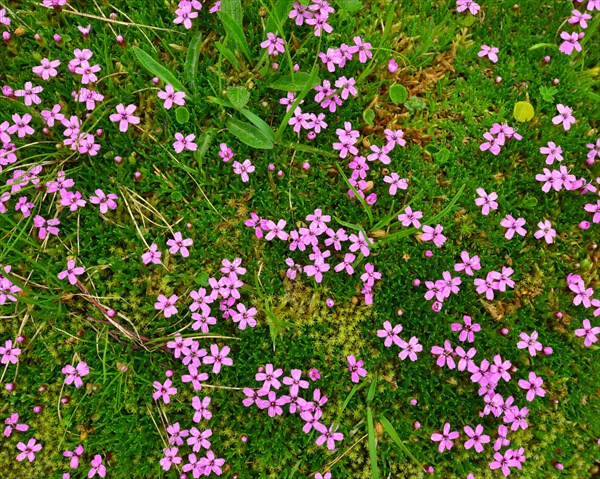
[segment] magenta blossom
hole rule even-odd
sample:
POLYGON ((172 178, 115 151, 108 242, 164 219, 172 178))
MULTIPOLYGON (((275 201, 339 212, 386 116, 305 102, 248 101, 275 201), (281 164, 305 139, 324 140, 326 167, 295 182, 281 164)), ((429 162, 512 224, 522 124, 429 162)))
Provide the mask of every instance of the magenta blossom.
POLYGON ((337 432, 337 425, 334 430, 334 423, 328 428, 321 423, 315 422, 314 427, 321 435, 317 438, 316 443, 319 446, 326 443, 328 450, 335 450, 335 441, 342 441, 344 437, 343 433, 337 432))
POLYGON ((268 54, 271 55, 276 56, 280 54, 285 52, 284 41, 283 39, 278 37, 272 32, 267 32, 267 39, 260 44, 261 48, 268 50, 268 54))
POLYGON ((526 219, 522 218, 515 219, 511 214, 507 214, 505 218, 501 220, 500 225, 506 228, 505 236, 508 240, 512 239, 515 233, 516 233, 522 236, 525 236, 527 232, 523 227, 526 223, 526 219))
POLYGON ((171 84, 167 84, 165 87, 165 91, 159 91, 157 95, 160 99, 164 100, 164 108, 168 110, 175 104, 181 106, 185 106, 185 102, 186 92, 176 92, 171 84))
POLYGON ((575 32, 569 33, 564 31, 559 35, 563 41, 559 47, 559 51, 567 55, 571 55, 574 50, 578 52, 582 52, 582 47, 578 40, 582 39, 586 34, 583 32, 575 32))
POLYGON ((568 131, 572 127, 570 126, 576 122, 575 118, 572 114, 572 109, 569 107, 561 104, 557 104, 556 106, 559 114, 552 118, 552 123, 556 125, 561 124, 563 125, 564 130, 568 131))
POLYGON ((161 259, 162 253, 156 249, 158 248, 156 243, 152 243, 149 250, 142 255, 142 260, 145 265, 150 263, 159 264, 161 263, 161 259))
POLYGON ((140 124, 140 118, 133 115, 137 107, 135 105, 131 104, 126 107, 122 104, 118 104, 116 108, 117 113, 111 114, 109 117, 110 121, 115 123, 119 122, 119 129, 121 132, 125 132, 128 130, 129 124, 140 124))
POLYGON ((438 449, 442 453, 445 449, 450 450, 453 445, 452 440, 457 439, 460 435, 458 431, 451 432, 450 429, 451 428, 450 423, 445 423, 443 427, 443 433, 433 433, 431 436, 431 440, 435 442, 440 442, 438 449))
POLYGON ((479 197, 475 199, 475 204, 482 207, 482 214, 487 216, 490 212, 490 210, 497 210, 499 204, 495 201, 498 197, 497 193, 493 192, 488 195, 483 188, 478 188, 477 193, 479 197))
POLYGON ((491 439, 489 435, 484 435, 483 433, 484 427, 480 424, 476 426, 475 430, 469 426, 465 426, 464 429, 465 432, 469 438, 464 445, 465 449, 470 449, 472 446, 480 454, 483 450, 483 444, 489 443, 491 439))
POLYGON ((174 136, 176 141, 173 143, 173 147, 176 153, 181 153, 185 149, 192 151, 196 151, 198 146, 194 143, 194 139, 196 138, 194 134, 190 134, 184 137, 182 133, 177 132, 174 136))
POLYGON ((597 341, 597 335, 600 334, 600 327, 596 326, 597 327, 591 327, 591 323, 590 323, 589 319, 584 319, 582 323, 583 323, 583 328, 574 330, 575 335, 579 337, 584 337, 584 346, 589 347, 597 341))
POLYGON ((434 228, 428 225, 424 225, 422 229, 423 232, 421 238, 424 241, 432 241, 437 247, 441 247, 446 241, 446 237, 442 233, 443 229, 444 229, 442 225, 438 224, 434 228))
POLYGON ((528 349, 531 356, 536 356, 537 351, 542 351, 543 347, 541 343, 537 340, 538 336, 537 331, 533 331, 530 336, 524 332, 520 333, 521 340, 517 344, 517 349, 528 349))
POLYGON ((76 388, 82 387, 83 383, 81 378, 89 374, 89 368, 85 362, 79 362, 75 368, 69 364, 62 368, 62 373, 66 375, 64 383, 67 385, 74 383, 76 388))
POLYGON ((8 339, 10 340, 6 340, 4 347, 0 346, 0 364, 7 364, 11 363, 16 365, 18 361, 18 357, 21 353, 21 349, 12 346, 12 340, 8 339))
POLYGON ((351 373, 351 381, 357 384, 360 380, 360 377, 365 377, 367 374, 367 370, 363 368, 363 364, 364 364, 362 360, 358 360, 352 355, 347 356, 348 365, 348 369, 351 373))
POLYGON ((24 432, 29 429, 29 425, 20 423, 18 424, 19 414, 13 412, 9 417, 5 419, 4 423, 7 425, 4 431, 4 437, 10 437, 14 429, 15 430, 20 432, 24 432))
POLYGON ((416 353, 422 351, 423 347, 414 335, 408 342, 404 342, 401 338, 398 345, 403 349, 398 355, 401 360, 405 360, 408 356, 414 363, 418 358, 416 353))
POLYGON ((163 385, 160 382, 156 381, 153 382, 153 385, 156 390, 152 396, 155 401, 161 398, 165 404, 170 404, 170 396, 177 394, 177 388, 172 387, 172 383, 171 379, 166 379, 163 385))
POLYGON ((230 351, 230 347, 224 346, 220 351, 217 344, 212 344, 210 347, 211 355, 208 355, 203 358, 203 364, 212 364, 213 366, 212 373, 217 375, 220 371, 222 366, 233 366, 233 361, 231 358, 227 357, 230 351))
POLYGON ((499 49, 498 48, 493 46, 491 47, 486 45, 482 45, 481 48, 480 52, 478 54, 479 57, 488 57, 493 63, 497 63, 498 59, 497 53, 499 53, 499 49))
POLYGON ((389 347, 393 344, 400 345, 400 339, 398 335, 402 330, 402 326, 399 324, 392 327, 391 323, 388 321, 383 322, 383 329, 377 331, 377 336, 381 338, 385 338, 384 345, 385 347, 389 347))
POLYGON ((83 445, 78 445, 73 451, 69 450, 63 452, 63 456, 69 458, 70 458, 70 466, 73 470, 79 467, 79 462, 80 456, 84 453, 84 449, 83 445))
POLYGON ((163 311, 164 317, 168 318, 175 314, 177 314, 178 310, 175 306, 176 301, 180 298, 174 294, 167 298, 164 294, 159 294, 157 298, 157 302, 155 304, 155 309, 159 311, 163 311))
POLYGON ((91 462, 91 468, 88 473, 88 478, 90 479, 94 477, 97 472, 98 476, 104 478, 106 475, 106 467, 102 464, 103 459, 101 455, 96 454, 91 462))
POLYGON ((545 390, 541 387, 544 381, 533 372, 529 372, 528 381, 523 379, 518 381, 518 386, 527 391, 526 399, 531 402, 536 396, 545 397, 545 390))
POLYGON ((62 279, 68 278, 70 284, 75 285, 78 281, 77 277, 85 272, 85 267, 76 267, 75 264, 76 264, 74 260, 69 260, 67 263, 67 269, 60 272, 57 276, 59 280, 64 280, 62 279))
POLYGON ((475 333, 481 331, 481 326, 478 324, 472 324, 472 320, 470 316, 463 316, 464 326, 458 323, 452 323, 451 328, 454 332, 459 332, 460 330, 459 341, 463 342, 466 341, 473 343, 475 339, 475 333))
POLYGON ((20 442, 17 445, 17 450, 21 451, 18 455, 16 459, 20 462, 27 458, 32 463, 35 459, 35 453, 40 451, 42 449, 42 445, 37 442, 35 438, 30 438, 27 444, 20 442))
POLYGON ((178 252, 186 259, 189 255, 189 251, 187 247, 193 245, 193 239, 189 238, 183 239, 181 232, 174 232, 174 238, 167 241, 166 245, 171 246, 169 250, 170 254, 175 254, 178 252))

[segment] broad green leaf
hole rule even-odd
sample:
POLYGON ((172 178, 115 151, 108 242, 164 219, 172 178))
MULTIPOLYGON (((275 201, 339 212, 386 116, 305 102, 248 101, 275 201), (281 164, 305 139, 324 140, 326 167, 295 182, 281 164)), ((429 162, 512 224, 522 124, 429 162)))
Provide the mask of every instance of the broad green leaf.
POLYGON ((436 161, 443 164, 444 163, 450 158, 450 151, 445 147, 441 149, 435 154, 434 153, 434 157, 436 161))
POLYGON ((359 0, 336 0, 336 2, 339 6, 341 10, 345 10, 349 12, 350 13, 358 12, 362 7, 362 2, 359 0))
POLYGON ((557 49, 559 47, 555 44, 551 43, 539 43, 534 45, 529 48, 529 51, 534 50, 541 48, 548 47, 553 49, 557 49))
POLYGON ((404 103, 408 97, 408 93, 406 89, 403 85, 396 84, 390 87, 389 94, 390 98, 394 104, 398 105, 404 103))
POLYGON ((520 122, 530 121, 534 116, 535 112, 533 107, 530 102, 521 101, 516 103, 514 108, 513 115, 515 119, 520 122))
MULTIPOLYGON (((274 143, 275 136, 272 129, 266 122, 246 108, 239 110, 244 116, 266 136, 274 143)), ((232 103, 228 100, 210 96, 208 96, 207 99, 208 101, 219 105, 224 107, 231 108, 235 109, 232 103)))
POLYGON ((374 110, 373 110, 369 108, 363 111, 363 115, 362 115, 365 122, 370 126, 374 126, 375 114, 374 110))
POLYGON ((202 39, 202 35, 199 31, 193 37, 188 48, 184 70, 184 78, 190 86, 192 91, 196 94, 196 80, 198 63, 202 39))
POLYGON ((251 124, 232 118, 227 123, 227 127, 230 132, 248 146, 259 149, 273 149, 273 141, 268 137, 257 127, 251 124))
POLYGON ((311 75, 305 72, 299 72, 291 76, 292 75, 287 75, 269 84, 269 87, 274 89, 281 90, 288 92, 294 92, 303 90, 307 86, 312 89, 322 82, 317 76, 311 78, 311 75))
POLYGON ((156 76, 167 84, 171 84, 175 90, 188 93, 186 89, 180 81, 175 77, 171 71, 160 64, 144 51, 139 48, 134 46, 133 51, 139 64, 150 73, 156 76))
POLYGON ((242 29, 243 27, 243 12, 241 4, 241 0, 221 0, 221 6, 220 11, 226 14, 232 18, 242 29))
POLYGON ((367 404, 371 403, 373 400, 375 395, 377 382, 377 375, 375 374, 372 381, 368 391, 367 398, 367 404))
POLYGON ((218 14, 228 35, 234 40, 237 46, 244 55, 248 61, 251 61, 251 55, 246 38, 244 34, 243 28, 229 15, 226 12, 222 11, 218 13, 218 14))
POLYGON ((182 106, 181 106, 176 109, 175 113, 176 115, 176 119, 179 124, 187 124, 190 118, 190 114, 187 108, 182 106))
POLYGON ((219 51, 232 65, 237 72, 240 72, 240 67, 239 62, 232 51, 220 42, 215 42, 214 45, 219 51))
POLYGON ((250 97, 250 93, 246 87, 242 86, 232 87, 227 90, 226 95, 235 109, 240 110, 244 108, 248 102, 250 97))
POLYGON ((379 479, 379 472, 377 464, 377 457, 376 442, 373 419, 372 411, 370 405, 367 408, 367 418, 368 440, 368 446, 370 458, 372 475, 372 479, 379 479))

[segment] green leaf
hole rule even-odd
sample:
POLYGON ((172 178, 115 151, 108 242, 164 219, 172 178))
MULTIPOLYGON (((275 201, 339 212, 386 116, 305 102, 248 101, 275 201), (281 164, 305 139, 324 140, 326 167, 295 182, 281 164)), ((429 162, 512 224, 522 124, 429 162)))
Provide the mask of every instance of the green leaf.
POLYGON ((376 372, 371 383, 367 396, 367 404, 370 404, 373 400, 375 395, 377 382, 377 377, 376 372))
POLYGON ((442 164, 447 162, 447 161, 450 157, 450 151, 446 148, 444 147, 436 153, 434 155, 435 160, 438 162, 442 164))
POLYGON ((134 46, 133 51, 139 64, 150 73, 156 76, 167 84, 171 84, 175 90, 188 93, 186 89, 180 81, 175 77, 171 71, 163 66, 155 60, 147 53, 139 48, 134 46))
POLYGON ((188 48, 184 70, 184 77, 190 86, 193 93, 196 93, 196 83, 197 69, 199 57, 202 38, 202 34, 198 31, 193 37, 188 48))
POLYGON ((408 98, 408 92, 404 86, 399 84, 390 86, 389 93, 390 98, 394 104, 398 105, 404 103, 408 98))
MULTIPOLYGON (((263 120, 255 114, 247 109, 243 109, 239 110, 244 116, 266 136, 274 143, 275 135, 271 127, 263 120)), ((208 96, 207 99, 208 101, 219 105, 225 107, 230 108, 234 108, 233 104, 228 100, 210 96, 208 96)))
POLYGON ((520 101, 515 104, 514 108, 513 115, 515 119, 520 122, 530 121, 534 116, 535 112, 533 107, 530 102, 524 101, 520 101))
POLYGON ((374 429, 373 417, 371 408, 368 405, 367 410, 367 418, 368 440, 368 446, 370 458, 372 474, 372 479, 379 479, 379 472, 377 464, 377 460, 376 441, 374 429))
POLYGON ((228 48, 220 42, 215 42, 214 45, 219 51, 232 65, 236 71, 236 72, 240 72, 240 66, 238 61, 233 52, 228 48))
POLYGON ((363 120, 370 126, 374 126, 375 114, 374 110, 373 110, 369 108, 363 111, 363 120))
POLYGON ((359 0, 336 0, 336 2, 342 11, 343 10, 344 10, 350 13, 353 13, 359 11, 362 7, 362 2, 359 0))
POLYGON ((241 4, 241 0, 221 0, 221 7, 220 11, 226 14, 231 17, 240 28, 243 28, 243 12, 241 4))
POLYGON ((307 85, 310 90, 322 82, 318 77, 311 77, 311 75, 305 72, 299 72, 291 76, 292 75, 287 75, 267 85, 271 88, 288 92, 294 92, 303 90, 307 85))
POLYGON ((226 32, 234 41, 239 49, 244 55, 248 61, 251 61, 251 54, 244 33, 241 23, 238 24, 232 17, 225 12, 221 10, 218 14, 222 22, 226 32))
POLYGON ((240 110, 244 108, 248 102, 250 97, 250 93, 246 87, 242 86, 232 87, 227 90, 226 95, 235 109, 240 110))
POLYGON ((529 48, 529 51, 534 50, 541 48, 547 47, 555 49, 559 48, 558 47, 556 44, 550 43, 539 43, 534 45, 529 48))
POLYGON ((259 149, 273 149, 273 141, 258 128, 251 124, 232 118, 227 123, 227 127, 230 132, 248 146, 259 149))
POLYGON ((214 137, 215 129, 209 128, 203 133, 199 136, 198 141, 198 147, 194 155, 195 159, 197 160, 199 169, 201 168, 202 160, 206 153, 214 137))
POLYGON ((558 91, 555 87, 548 87, 544 85, 539 88, 540 95, 545 102, 553 103, 554 101, 554 97, 558 91))
POLYGON ((176 109, 175 113, 177 122, 180 124, 185 124, 189 121, 190 117, 189 110, 185 107, 181 106, 176 109))
POLYGON ((195 281, 198 285, 206 287, 209 286, 209 281, 210 275, 209 277, 208 273, 202 271, 195 277, 195 281))
POLYGON ((384 429, 400 449, 417 464, 422 468, 424 467, 420 463, 415 457, 408 449, 400 438, 393 426, 390 422, 386 417, 382 415, 379 419, 384 429))
POLYGON ((183 198, 182 193, 179 191, 173 191, 170 196, 171 200, 178 202, 182 200, 183 198))

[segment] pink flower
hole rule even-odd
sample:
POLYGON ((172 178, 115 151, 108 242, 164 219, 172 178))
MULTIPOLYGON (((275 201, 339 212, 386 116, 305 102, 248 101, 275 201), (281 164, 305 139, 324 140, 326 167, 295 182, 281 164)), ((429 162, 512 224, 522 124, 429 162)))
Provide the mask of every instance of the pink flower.
POLYGON ((499 49, 496 47, 490 47, 486 45, 482 45, 481 48, 480 52, 478 54, 479 57, 486 57, 486 56, 495 64, 498 60, 497 53, 499 53, 499 49))
POLYGON ((526 399, 531 402, 536 396, 545 397, 545 390, 541 387, 544 381, 533 372, 530 372, 528 377, 529 381, 522 379, 518 381, 518 386, 527 391, 526 399))
POLYGON ((328 472, 324 474, 318 473, 316 473, 314 479, 331 479, 332 477, 331 473, 329 472, 328 472))
POLYGON ((40 451, 42 449, 42 445, 38 443, 36 445, 36 438, 30 438, 27 444, 20 442, 17 445, 17 450, 21 451, 18 455, 16 459, 20 462, 27 458, 32 463, 35 459, 35 453, 40 451))
POLYGON ((239 302, 237 305, 238 312, 232 315, 232 321, 239 324, 238 326, 240 330, 244 330, 248 325, 253 329, 256 325, 256 321, 253 317, 257 314, 257 310, 253 307, 247 310, 245 305, 239 302))
POLYGON ((464 271, 468 276, 473 276, 474 274, 473 270, 481 270, 480 260, 479 256, 476 255, 471 258, 466 250, 461 253, 461 258, 462 262, 454 264, 454 268, 456 272, 464 271))
POLYGON ((266 224, 268 232, 265 237, 266 240, 270 241, 276 237, 283 241, 287 240, 289 235, 284 230, 286 224, 286 220, 280 219, 276 224, 273 220, 268 220, 266 224))
POLYGON ((534 238, 539 239, 543 237, 548 244, 553 243, 554 239, 557 235, 556 230, 552 228, 552 223, 548 220, 538 223, 539 230, 534 233, 534 238))
POLYGON ((469 426, 465 426, 464 429, 465 432, 469 438, 464 445, 465 449, 469 449, 473 446, 479 454, 483 451, 483 445, 490 442, 490 435, 484 435, 483 433, 484 427, 480 424, 476 426, 475 430, 469 426))
POLYGON ((600 200, 598 200, 596 204, 590 203, 589 203, 584 206, 585 211, 590 212, 588 213, 593 213, 593 220, 592 218, 593 223, 599 223, 600 221, 600 200))
POLYGON ((91 66, 87 61, 83 61, 79 66, 75 68, 75 73, 81 75, 82 75, 81 82, 84 86, 89 83, 93 83, 97 81, 97 76, 94 74, 101 70, 101 68, 98 64, 91 66))
POLYGON ((260 44, 261 48, 268 50, 268 54, 276 56, 280 53, 285 53, 284 40, 278 37, 272 32, 267 32, 267 39, 260 44))
POLYGON ((152 243, 149 250, 142 255, 142 259, 143 263, 147 265, 151 262, 155 264, 161 264, 161 259, 162 253, 159 251, 157 251, 157 243, 152 243))
POLYGON ((260 395, 267 395, 267 399, 257 399, 256 402, 257 406, 261 409, 268 409, 268 413, 269 417, 281 416, 283 412, 282 406, 291 402, 291 398, 286 395, 277 398, 275 391, 271 391, 267 392, 262 390, 257 393, 260 395))
POLYGON ((360 380, 360 377, 365 377, 367 374, 367 370, 363 368, 363 364, 364 364, 362 360, 358 360, 352 355, 347 356, 348 365, 348 369, 351 373, 351 381, 357 384, 360 380))
POLYGON ((178 252, 185 258, 189 257, 189 251, 187 247, 193 245, 193 239, 189 238, 183 239, 181 232, 174 232, 174 238, 167 241, 166 245, 171 246, 169 250, 170 254, 175 254, 178 252))
POLYGON ((572 113, 571 108, 561 104, 557 104, 558 115, 552 118, 553 124, 557 125, 562 123, 564 130, 568 131, 571 127, 571 124, 574 124, 576 121, 572 113))
POLYGON ((160 382, 156 381, 153 382, 153 385, 156 390, 153 394, 153 399, 157 401, 160 397, 166 405, 170 403, 170 396, 177 394, 177 388, 172 387, 172 383, 171 379, 166 379, 163 385, 160 382))
POLYGON ((568 23, 573 24, 577 24, 583 29, 587 28, 587 20, 591 20, 592 16, 586 12, 582 13, 575 9, 571 11, 572 15, 573 16, 568 19, 568 23))
POLYGON ((133 115, 137 107, 135 105, 131 104, 126 107, 122 104, 118 104, 116 108, 117 113, 111 114, 109 118, 113 123, 119 122, 119 129, 121 132, 125 132, 128 130, 129 124, 140 124, 140 118, 133 115))
POLYGON ((0 346, 0 355, 2 356, 0 360, 0 364, 8 364, 9 362, 13 364, 17 364, 18 360, 18 356, 22 353, 20 349, 12 346, 12 340, 6 340, 4 348, 0 346))
POLYGON ((31 114, 24 114, 22 117, 16 113, 11 116, 15 124, 12 125, 6 130, 8 134, 14 134, 16 131, 19 138, 23 138, 27 135, 31 135, 36 131, 28 125, 32 118, 31 114))
POLYGON ((19 414, 13 412, 9 417, 5 419, 4 423, 7 425, 4 431, 4 437, 10 437, 14 429, 15 430, 20 432, 24 432, 29 429, 29 425, 25 424, 18 423, 19 418, 19 414))
POLYGON ((384 176, 384 182, 390 184, 389 193, 391 195, 395 195, 398 189, 406 190, 408 187, 408 183, 406 179, 400 178, 398 174, 393 172, 389 175, 384 176))
POLYGON ((517 344, 517 349, 528 349, 531 356, 536 356, 537 351, 542 351, 543 347, 541 343, 537 340, 538 336, 537 330, 528 335, 527 333, 523 332, 518 336, 522 339, 517 344))
POLYGON ((437 346, 433 346, 431 350, 432 354, 438 355, 436 363, 438 366, 442 367, 446 365, 450 369, 454 369, 456 366, 455 362, 453 358, 454 350, 451 346, 450 341, 446 340, 444 343, 444 348, 437 346))
POLYGON ((32 68, 33 73, 37 74, 39 76, 44 80, 49 80, 49 78, 57 76, 57 72, 56 68, 62 63, 58 60, 49 61, 48 58, 43 58, 41 61, 41 65, 32 68))
POLYGON ((460 434, 456 431, 450 432, 450 423, 445 423, 443 427, 443 433, 433 433, 431 436, 431 440, 435 442, 440 442, 438 450, 442 453, 445 449, 450 450, 453 445, 452 440, 458 438, 460 434))
POLYGON ((454 332, 459 332, 460 330, 459 341, 463 342, 466 340, 471 343, 473 343, 475 338, 474 333, 481 331, 481 326, 478 324, 472 324, 472 320, 470 316, 463 316, 464 326, 458 323, 452 323, 451 328, 454 332))
POLYGON ((385 347, 389 347, 393 344, 400 345, 401 340, 398 335, 402 330, 402 326, 399 324, 392 327, 391 323, 388 321, 383 322, 383 329, 377 331, 377 336, 381 338, 385 338, 384 345, 385 347))
POLYGON ((110 193, 107 195, 100 189, 95 189, 95 196, 89 196, 90 203, 99 205, 100 212, 103 214, 107 213, 109 209, 113 210, 117 208, 117 204, 115 200, 119 199, 115 193, 110 193))
POLYGON ((30 106, 33 104, 40 104, 41 100, 37 94, 42 92, 43 88, 40 86, 33 86, 31 82, 26 82, 24 85, 24 89, 14 91, 14 96, 19 97, 24 97, 24 102, 26 106, 30 106))
POLYGON ((63 452, 63 456, 69 458, 70 458, 70 466, 73 470, 79 467, 79 460, 84 451, 84 449, 83 445, 79 445, 72 451, 68 450, 63 452))
POLYGON ((178 452, 177 446, 172 448, 163 448, 164 457, 160 460, 160 464, 164 471, 169 471, 172 464, 179 465, 183 459, 181 457, 177 456, 178 452))
POLYGON ((371 51, 372 46, 369 42, 365 42, 358 36, 353 37, 355 44, 348 49, 349 53, 353 55, 358 53, 360 63, 366 63, 370 59, 371 59, 373 55, 371 51))
POLYGON ((213 364, 213 368, 212 370, 213 374, 218 374, 220 371, 222 366, 233 366, 233 361, 231 358, 227 357, 230 351, 230 347, 224 346, 220 351, 217 344, 212 344, 210 347, 211 355, 203 357, 203 364, 213 364))
POLYGON ((575 330, 575 335, 579 337, 584 337, 584 346, 589 347, 597 341, 597 337, 596 335, 600 334, 600 327, 597 326, 592 328, 589 319, 583 319, 583 328, 575 330))
POLYGON ((290 396, 297 397, 299 393, 299 389, 308 389, 309 385, 308 381, 301 379, 302 373, 301 369, 292 369, 290 377, 283 377, 282 383, 290 387, 290 396))
POLYGON ((212 429, 207 429, 201 432, 195 427, 190 428, 190 436, 187 440, 187 444, 192 446, 192 450, 195 452, 199 452, 201 448, 210 449, 211 443, 208 438, 212 436, 212 429))
POLYGON ((172 107, 173 104, 184 106, 185 102, 186 92, 176 92, 171 84, 167 84, 165 87, 165 91, 160 90, 157 94, 158 98, 163 99, 164 101, 164 108, 168 110, 172 107))
POLYGON ((91 468, 88 473, 88 478, 90 479, 94 477, 96 473, 103 478, 106 476, 106 467, 102 463, 103 459, 101 455, 96 454, 91 462, 91 468))
POLYGON ((494 453, 494 460, 489 465, 490 470, 495 470, 500 468, 504 476, 508 476, 511 472, 509 468, 515 466, 515 461, 511 458, 513 458, 513 451, 508 448, 503 455, 499 452, 494 453))
POLYGON ((423 346, 419 342, 418 338, 413 335, 407 343, 401 339, 398 342, 398 346, 402 348, 402 351, 398 355, 401 360, 405 360, 407 357, 413 362, 418 359, 416 353, 423 351, 423 346))
POLYGON ((500 222, 500 225, 506 228, 505 236, 508 240, 512 239, 515 233, 516 233, 522 236, 525 236, 527 232, 522 226, 526 224, 526 220, 522 218, 515 219, 511 214, 507 214, 505 218, 500 222))
POLYGON ((173 23, 178 24, 183 24, 186 29, 190 29, 192 27, 192 23, 191 19, 198 17, 198 11, 192 11, 191 5, 182 6, 175 11, 176 17, 173 21, 173 23))
POLYGON ((251 173, 255 171, 255 167, 254 167, 249 159, 247 159, 242 163, 235 161, 233 163, 233 170, 235 174, 239 174, 241 176, 242 182, 249 182, 249 177, 248 173, 251 173))
POLYGON ((543 154, 547 156, 546 160, 546 164, 551 165, 555 160, 560 162, 564 159, 562 155, 562 147, 558 146, 553 142, 548 142, 547 147, 541 147, 539 151, 543 154))
POLYGON ((421 238, 424 241, 432 241, 437 247, 441 247, 446 241, 446 237, 442 233, 443 229, 442 225, 438 224, 434 228, 428 225, 424 225, 422 229, 423 232, 421 238))
POLYGON ((321 434, 317 439, 315 443, 319 446, 326 443, 329 450, 335 450, 335 441, 342 441, 344 437, 343 433, 337 432, 337 425, 334 430, 334 424, 331 424, 329 428, 320 423, 316 422, 313 427, 321 434))
POLYGON ((168 318, 175 314, 177 314, 178 310, 174 305, 179 298, 177 295, 173 294, 168 298, 162 294, 158 294, 157 301, 155 304, 155 309, 159 311, 163 311, 164 317, 168 318))
POLYGON ((493 192, 488 195, 483 188, 479 188, 476 190, 479 197, 475 199, 475 205, 482 207, 482 214, 487 216, 490 212, 490 210, 497 210, 499 204, 495 201, 498 197, 497 193, 493 192))
POLYGON ((67 269, 60 272, 57 276, 59 280, 63 280, 64 278, 68 278, 70 284, 72 285, 76 284, 78 280, 77 277, 85 272, 85 267, 76 267, 75 264, 76 264, 74 260, 69 260, 67 263, 67 269))
POLYGON ((75 368, 69 364, 62 368, 62 373, 66 375, 64 383, 67 385, 74 383, 76 388, 82 387, 83 383, 81 378, 89 374, 89 368, 85 362, 79 362, 75 368))
POLYGON ((457 12, 462 12, 467 10, 468 9, 470 14, 472 15, 476 15, 479 11, 481 6, 472 0, 457 0, 456 3, 457 8, 457 12))
POLYGON ((420 228, 421 224, 419 220, 423 217, 423 213, 421 211, 417 211, 413 212, 411 207, 407 206, 404 211, 404 212, 398 215, 398 219, 402 224, 403 226, 407 227, 411 225, 416 228, 420 228))
POLYGON ((192 151, 197 151, 197 144, 192 141, 197 137, 193 134, 190 134, 184 137, 182 133, 177 132, 174 136, 176 140, 173 144, 173 147, 176 153, 181 153, 185 149, 192 151))
POLYGON ((582 52, 582 47, 578 40, 582 39, 585 35, 584 31, 579 33, 575 32, 570 34, 564 30, 560 35, 561 39, 564 40, 559 47, 559 51, 567 55, 571 55, 574 50, 578 52, 582 52))
POLYGON ((489 151, 496 156, 500 153, 501 149, 505 142, 505 136, 499 133, 497 137, 493 136, 491 132, 485 132, 483 136, 488 141, 481 144, 479 149, 482 151, 490 150, 489 151))

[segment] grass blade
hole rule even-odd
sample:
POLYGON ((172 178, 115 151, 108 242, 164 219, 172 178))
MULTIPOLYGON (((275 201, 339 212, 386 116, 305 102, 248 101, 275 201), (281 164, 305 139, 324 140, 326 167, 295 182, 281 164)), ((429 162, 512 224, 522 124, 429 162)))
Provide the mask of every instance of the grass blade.
POLYGON ((373 413, 369 405, 367 408, 367 417, 368 439, 368 446, 370 459, 371 463, 372 477, 374 479, 379 479, 379 472, 377 464, 377 459, 376 442, 373 419, 373 413))
POLYGON ((382 415, 379 419, 382 424, 384 429, 400 449, 404 453, 409 457, 417 464, 423 469, 423 466, 408 449, 400 438, 395 429, 388 419, 382 415))
POLYGON ((163 66, 155 60, 147 53, 139 48, 134 46, 133 51, 139 64, 149 72, 165 82, 172 85, 176 91, 184 92, 187 94, 188 92, 181 82, 175 77, 171 71, 163 66))

